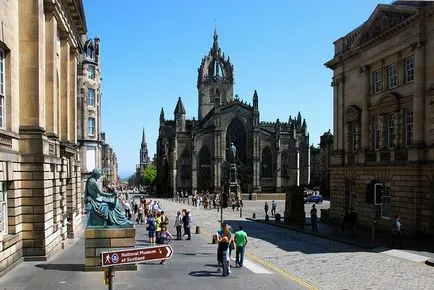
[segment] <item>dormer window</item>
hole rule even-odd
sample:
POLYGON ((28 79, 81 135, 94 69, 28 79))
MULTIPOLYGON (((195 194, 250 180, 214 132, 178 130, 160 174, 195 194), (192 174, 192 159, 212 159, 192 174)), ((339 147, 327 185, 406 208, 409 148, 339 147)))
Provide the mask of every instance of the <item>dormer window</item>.
POLYGON ((89 46, 87 49, 87 57, 92 59, 93 57, 93 51, 92 47, 89 46))

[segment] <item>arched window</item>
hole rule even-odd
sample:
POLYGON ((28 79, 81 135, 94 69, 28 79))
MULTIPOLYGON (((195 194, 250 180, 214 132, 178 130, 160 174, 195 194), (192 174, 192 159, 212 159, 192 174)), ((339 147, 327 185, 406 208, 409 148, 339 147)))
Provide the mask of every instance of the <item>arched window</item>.
POLYGON ((269 148, 268 146, 264 148, 262 152, 262 169, 261 174, 262 172, 262 177, 273 177, 272 162, 272 153, 270 147, 269 148))
MULTIPOLYGON (((238 118, 234 118, 231 122, 227 128, 226 139, 226 148, 229 148, 232 141, 237 149, 237 153, 236 160, 240 160, 244 165, 246 162, 247 151, 246 132, 245 128, 242 122, 238 118)), ((229 152, 227 149, 226 156, 226 160, 229 160, 229 152)))
POLYGON ((289 154, 287 150, 285 150, 282 152, 281 159, 281 177, 286 178, 290 177, 289 176, 289 154))
POLYGON ((89 58, 93 58, 93 50, 91 46, 90 45, 87 49, 87 55, 89 58))
POLYGON ((181 177, 183 180, 190 179, 191 177, 191 172, 190 159, 190 155, 186 150, 182 153, 181 158, 181 177))
POLYGON ((203 146, 199 152, 199 158, 198 162, 199 166, 198 179, 198 185, 200 189, 207 189, 212 186, 211 179, 211 155, 209 149, 205 146, 203 146))

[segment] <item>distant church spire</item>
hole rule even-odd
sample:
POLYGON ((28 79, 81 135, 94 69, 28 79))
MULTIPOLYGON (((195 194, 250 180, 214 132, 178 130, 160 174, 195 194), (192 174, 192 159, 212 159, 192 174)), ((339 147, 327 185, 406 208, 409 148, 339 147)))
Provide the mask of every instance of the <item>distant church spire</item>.
POLYGON ((143 127, 142 135, 142 139, 140 151, 140 164, 141 168, 142 168, 146 167, 149 163, 149 161, 148 150, 146 141, 145 132, 144 128, 143 127))
POLYGON ((143 127, 142 138, 142 144, 141 142, 142 146, 145 144, 146 144, 145 131, 143 127))

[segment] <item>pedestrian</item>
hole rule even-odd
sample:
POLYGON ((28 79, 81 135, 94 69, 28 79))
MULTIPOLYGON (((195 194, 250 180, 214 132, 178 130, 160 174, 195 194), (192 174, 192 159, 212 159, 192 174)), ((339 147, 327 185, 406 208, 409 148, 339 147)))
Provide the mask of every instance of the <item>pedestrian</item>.
POLYGON ((402 228, 401 227, 400 216, 398 215, 394 215, 391 226, 392 236, 392 243, 391 247, 394 248, 395 244, 396 241, 397 243, 397 244, 400 249, 402 248, 401 237, 401 232, 402 228))
POLYGON ((314 205, 313 203, 312 208, 310 212, 311 217, 312 231, 314 232, 318 232, 317 223, 317 210, 315 204, 314 205))
MULTIPOLYGON (((169 231, 168 231, 166 226, 163 225, 161 228, 161 235, 160 233, 161 244, 167 244, 171 241, 173 237, 169 231)), ((164 264, 165 263, 165 259, 162 259, 160 262, 160 264, 164 264)))
MULTIPOLYGON (((221 272, 221 268, 219 267, 222 267, 223 257, 221 252, 221 248, 220 245, 218 245, 217 250, 217 261, 218 263, 217 272, 221 272)), ((223 223, 221 223, 220 228, 217 229, 216 234, 214 234, 214 238, 217 242, 217 235, 222 236, 223 236, 223 229, 225 226, 225 224, 223 223)))
POLYGON ((155 233, 156 228, 156 224, 154 216, 151 214, 150 214, 147 219, 147 223, 148 225, 146 229, 148 231, 149 243, 151 245, 155 245, 155 237, 156 231, 155 233))
POLYGON ((230 237, 229 229, 225 226, 223 227, 222 228, 223 234, 221 235, 217 233, 216 232, 216 237, 218 244, 220 248, 220 252, 222 263, 223 272, 221 276, 226 277, 230 275, 229 264, 229 246, 231 238, 230 237))
POLYGON ((264 209, 266 218, 268 215, 268 213, 269 207, 267 202, 265 202, 264 209))
POLYGON ((181 213, 180 211, 177 211, 177 215, 175 219, 175 223, 174 226, 176 228, 177 236, 176 240, 182 240, 182 235, 181 231, 183 223, 181 213))
POLYGON ((272 203, 271 215, 274 216, 276 214, 277 204, 275 200, 273 200, 272 203))
POLYGON ((357 219, 357 212, 353 209, 355 208, 350 208, 349 218, 349 229, 350 233, 349 233, 351 237, 354 237, 355 235, 355 226, 357 219))
POLYGON ((187 235, 187 239, 185 240, 191 240, 191 219, 189 210, 188 209, 185 213, 185 215, 183 217, 184 235, 187 235))
POLYGON ((247 234, 244 230, 243 226, 239 224, 239 229, 235 234, 236 254, 236 267, 243 267, 243 263, 245 248, 248 240, 247 239, 247 234))

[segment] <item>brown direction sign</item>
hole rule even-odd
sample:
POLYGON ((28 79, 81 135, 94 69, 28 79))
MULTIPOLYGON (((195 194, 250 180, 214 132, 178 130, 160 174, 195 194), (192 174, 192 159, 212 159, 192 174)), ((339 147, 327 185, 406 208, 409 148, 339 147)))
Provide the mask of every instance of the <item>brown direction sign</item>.
POLYGON ((146 261, 169 259, 173 256, 173 248, 169 245, 163 245, 159 246, 140 248, 135 248, 120 250, 116 250, 104 252, 101 252, 101 259, 102 267, 130 264, 134 264, 146 261))

